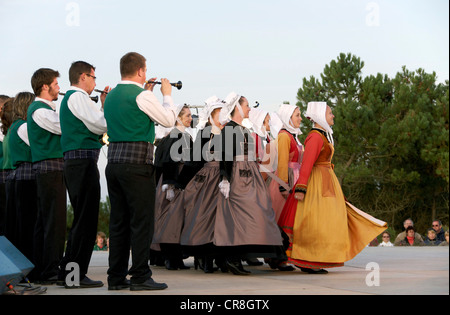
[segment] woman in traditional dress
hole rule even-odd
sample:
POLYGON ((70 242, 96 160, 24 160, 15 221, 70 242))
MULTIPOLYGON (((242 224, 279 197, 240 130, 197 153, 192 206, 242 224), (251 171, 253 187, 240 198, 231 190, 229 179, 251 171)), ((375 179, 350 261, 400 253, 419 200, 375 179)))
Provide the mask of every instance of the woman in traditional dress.
POLYGON ((219 117, 221 109, 224 105, 223 101, 214 96, 205 101, 205 107, 199 115, 199 123, 196 128, 199 130, 194 144, 194 161, 185 164, 185 168, 191 168, 192 172, 196 174, 186 187, 184 193, 185 215, 184 225, 181 237, 181 243, 184 253, 191 256, 195 256, 195 267, 199 267, 206 273, 214 273, 214 268, 213 263, 216 258, 216 264, 222 266, 223 262, 218 260, 220 256, 217 249, 214 245, 214 234, 217 204, 217 196, 219 195, 220 169, 221 148, 220 133, 224 126, 219 121, 219 117))
POLYGON ((184 130, 191 126, 192 116, 189 107, 181 104, 178 108, 178 115, 175 128, 164 138, 161 141, 155 153, 155 166, 161 174, 157 188, 155 208, 155 230, 151 248, 158 251, 158 244, 165 259, 165 265, 168 270, 190 269, 184 265, 182 252, 180 244, 180 238, 184 220, 184 204, 183 191, 187 183, 190 179, 183 172, 184 160, 191 160, 192 156, 193 142, 190 134, 184 130))
POLYGON ((306 116, 315 124, 305 141, 305 150, 299 179, 295 188, 295 192, 290 195, 278 223, 290 237, 291 245, 287 253, 290 262, 305 272, 323 274, 328 272, 324 268, 340 267, 347 261, 352 259, 366 247, 368 243, 387 228, 387 224, 361 211, 346 201, 331 162, 334 152, 333 132, 331 128, 334 124, 334 116, 330 107, 325 102, 314 102, 308 104, 306 116))
POLYGON ((283 123, 283 127, 279 132, 277 138, 277 168, 275 174, 285 184, 281 186, 279 181, 273 180, 271 182, 269 188, 273 208, 275 212, 276 220, 278 221, 290 191, 298 180, 300 169, 303 150, 303 147, 297 137, 301 134, 300 125, 302 120, 300 110, 297 106, 283 104, 278 110, 277 115, 283 123))
POLYGON ((270 129, 270 116, 268 112, 262 109, 255 108, 250 111, 249 118, 252 125, 252 135, 255 142, 255 146, 256 162, 261 163, 264 157, 265 153, 265 143, 270 143, 271 139, 269 135, 270 129))
POLYGON ((225 99, 226 103, 221 112, 221 121, 231 117, 231 120, 222 131, 222 160, 220 164, 220 171, 221 181, 219 185, 220 191, 216 215, 214 237, 214 244, 227 252, 227 266, 234 274, 245 275, 249 273, 242 266, 241 259, 254 257, 281 258, 285 257, 280 230, 277 226, 269 195, 266 186, 254 157, 254 152, 249 151, 254 147, 252 143, 253 139, 249 130, 242 126, 243 119, 248 118, 250 110, 247 99, 235 93, 231 93, 225 99))

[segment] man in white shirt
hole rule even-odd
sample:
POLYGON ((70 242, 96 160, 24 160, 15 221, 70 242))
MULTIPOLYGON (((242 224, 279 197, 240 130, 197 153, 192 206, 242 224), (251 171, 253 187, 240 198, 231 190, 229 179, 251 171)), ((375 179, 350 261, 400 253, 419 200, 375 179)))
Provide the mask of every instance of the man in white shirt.
POLYGON ((176 115, 171 95, 172 87, 167 79, 162 79, 161 91, 163 95, 163 105, 159 102, 153 92, 154 84, 147 84, 143 87, 146 80, 146 59, 138 53, 129 53, 121 58, 120 67, 122 81, 108 95, 105 101, 104 111, 108 126, 109 143, 108 160, 106 175, 111 206, 110 229, 110 250, 108 276, 108 290, 119 290, 129 288, 133 291, 148 290, 162 290, 167 288, 167 284, 154 282, 148 263, 151 240, 153 235, 155 196, 156 187, 153 160, 153 143, 155 139, 155 123, 159 123, 165 127, 171 127, 175 125, 176 115), (128 265, 131 246, 132 266, 128 272, 128 265), (126 280, 127 274, 131 275, 130 281, 126 280))
POLYGON ((38 213, 35 231, 35 269, 37 281, 42 284, 53 284, 57 282, 60 271, 59 266, 64 253, 66 226, 66 215, 67 207, 66 188, 63 176, 63 156, 60 139, 61 131, 59 119, 59 115, 56 111, 56 105, 52 102, 57 100, 60 88, 58 82, 59 72, 51 69, 41 68, 34 73, 31 80, 31 84, 37 99, 29 106, 27 114, 27 123, 29 142, 32 155, 33 169, 36 174, 36 181, 38 201, 38 213))
MULTIPOLYGON (((74 211, 74 220, 68 238, 65 256, 61 264, 61 271, 66 270, 67 263, 76 262, 80 268, 80 278, 79 286, 70 286, 66 283, 65 288, 93 288, 103 286, 103 282, 92 280, 86 276, 94 247, 97 233, 100 197, 100 178, 97 165, 101 148, 99 139, 107 130, 106 121, 104 117, 103 108, 99 108, 91 99, 90 95, 96 86, 95 67, 85 61, 79 61, 72 63, 69 72, 70 88, 66 93, 60 107, 61 143, 64 156, 64 176, 71 204, 74 211)), ((101 96, 102 105, 110 89, 107 86, 101 96)))

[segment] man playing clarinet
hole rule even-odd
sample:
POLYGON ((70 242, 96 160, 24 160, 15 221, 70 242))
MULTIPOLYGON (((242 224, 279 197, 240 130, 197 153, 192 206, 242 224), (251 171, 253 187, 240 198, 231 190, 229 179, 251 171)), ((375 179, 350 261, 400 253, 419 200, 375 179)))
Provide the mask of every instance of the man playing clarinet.
MULTIPOLYGON (((72 64, 69 71, 69 78, 71 86, 61 103, 60 120, 62 133, 61 140, 62 149, 64 154, 64 176, 71 204, 74 211, 74 220, 68 238, 65 256, 61 265, 61 271, 65 271, 67 263, 74 262, 78 264, 80 268, 79 286, 70 286, 65 282, 66 288, 90 288, 103 286, 102 281, 93 281, 86 276, 96 239, 98 221, 100 197, 100 177, 97 165, 101 148, 99 137, 107 131, 106 121, 104 117, 103 109, 98 107, 91 99, 90 95, 96 86, 95 67, 83 61, 77 61, 72 64)), ((102 105, 110 88, 106 87, 101 96, 102 105)))
POLYGON ((148 263, 150 246, 153 233, 156 184, 154 174, 153 158, 155 134, 155 123, 168 127, 174 126, 177 116, 171 95, 172 87, 167 79, 161 79, 161 91, 164 97, 162 105, 153 93, 154 84, 150 83, 145 84, 147 67, 145 58, 140 54, 132 52, 123 56, 120 61, 120 69, 122 80, 108 95, 105 101, 104 109, 106 118, 110 145, 108 151, 108 164, 106 170, 106 175, 111 206, 110 227, 110 248, 108 278, 108 290, 119 290, 129 288, 133 291, 150 290, 163 290, 167 288, 167 284, 154 282, 148 263), (132 265, 130 270, 127 269, 131 247, 132 265), (130 282, 125 278, 129 273, 131 277, 130 282))

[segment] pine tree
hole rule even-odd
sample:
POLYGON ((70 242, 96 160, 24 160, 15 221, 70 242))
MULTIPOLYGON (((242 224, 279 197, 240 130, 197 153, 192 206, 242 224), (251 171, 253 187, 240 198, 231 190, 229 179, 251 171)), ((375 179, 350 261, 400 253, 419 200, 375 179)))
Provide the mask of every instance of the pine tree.
MULTIPOLYGON (((312 77, 303 80, 303 85, 298 91, 298 105, 302 112, 306 111, 307 103, 313 101, 325 101, 332 107, 335 117, 334 135, 336 152, 334 158, 336 174, 340 180, 345 194, 354 204, 401 229, 403 220, 409 217, 414 218, 419 229, 425 230, 435 218, 448 222, 449 164, 448 131, 449 83, 438 84, 436 74, 428 74, 422 69, 412 72, 404 68, 393 78, 380 74, 362 77, 364 62, 356 56, 342 53, 328 65, 326 65, 320 79, 312 77)), ((303 130, 303 141, 312 125, 305 118, 303 130)))

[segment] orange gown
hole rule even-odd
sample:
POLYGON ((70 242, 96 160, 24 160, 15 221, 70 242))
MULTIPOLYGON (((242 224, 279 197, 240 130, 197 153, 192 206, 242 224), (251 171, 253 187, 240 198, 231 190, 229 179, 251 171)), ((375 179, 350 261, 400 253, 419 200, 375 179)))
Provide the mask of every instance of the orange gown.
POLYGON ((346 201, 338 180, 334 172, 334 166, 331 162, 334 152, 334 148, 320 131, 313 129, 308 136, 305 142, 305 150, 302 166, 296 188, 302 188, 307 190, 304 201, 297 201, 293 192, 286 203, 278 223, 290 238, 290 244, 287 254, 290 262, 299 267, 313 269, 339 267, 356 256, 377 236, 387 229, 387 224, 361 211, 346 201))

